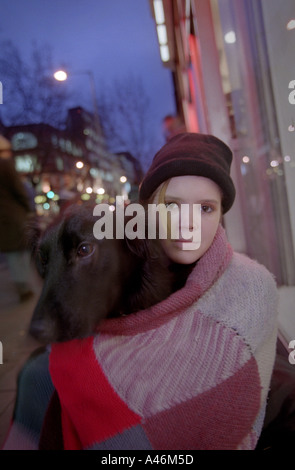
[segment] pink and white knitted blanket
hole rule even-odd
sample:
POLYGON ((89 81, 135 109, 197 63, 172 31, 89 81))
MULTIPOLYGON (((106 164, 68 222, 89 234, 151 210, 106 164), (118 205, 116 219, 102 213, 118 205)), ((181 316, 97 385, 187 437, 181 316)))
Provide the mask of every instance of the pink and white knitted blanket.
POLYGON ((220 226, 212 245, 195 267, 183 288, 150 309, 117 319, 105 320, 94 337, 53 345, 50 357, 50 374, 60 401, 64 449, 139 450, 254 449, 262 427, 264 412, 275 354, 276 337, 277 291, 273 277, 264 267, 244 256, 233 252, 226 238, 224 230, 220 226))

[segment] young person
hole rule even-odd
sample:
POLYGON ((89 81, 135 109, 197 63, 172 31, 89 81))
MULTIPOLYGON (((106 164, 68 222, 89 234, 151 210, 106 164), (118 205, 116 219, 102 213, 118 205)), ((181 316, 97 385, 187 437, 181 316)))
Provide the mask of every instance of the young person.
MULTIPOLYGON (((181 236, 175 239, 171 230, 161 242, 177 280, 173 294, 163 301, 149 309, 123 317, 104 320, 96 335, 89 338, 52 345, 49 363, 47 397, 51 397, 51 403, 43 421, 44 408, 33 432, 29 432, 29 411, 24 412, 20 402, 18 408, 22 419, 16 418, 5 448, 15 448, 17 439, 27 448, 52 448, 77 449, 134 450, 255 449, 261 431, 276 349, 277 290, 273 277, 264 267, 244 255, 233 252, 221 223, 222 215, 228 211, 234 202, 235 190, 230 174, 232 154, 229 148, 214 136, 190 133, 175 135, 156 155, 140 187, 140 200, 148 209, 148 204, 163 202, 169 210, 187 204, 191 206, 198 204, 201 210, 201 244, 181 236), (54 436, 62 436, 62 445, 54 442, 54 436)), ((180 229, 195 230, 192 210, 188 217, 179 217, 180 229)))

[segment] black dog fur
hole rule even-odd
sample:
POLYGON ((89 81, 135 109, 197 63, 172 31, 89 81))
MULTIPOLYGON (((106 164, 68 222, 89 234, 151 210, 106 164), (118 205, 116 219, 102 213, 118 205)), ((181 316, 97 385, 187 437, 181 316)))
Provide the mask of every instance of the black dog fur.
POLYGON ((47 230, 40 240, 35 255, 37 269, 43 280, 43 286, 40 297, 34 311, 30 326, 30 334, 43 343, 59 342, 89 336, 104 318, 130 314, 149 307, 168 297, 172 291, 172 278, 156 240, 138 239, 107 239, 97 240, 93 234, 93 226, 97 219, 93 215, 93 208, 83 205, 71 207, 59 222, 47 230))

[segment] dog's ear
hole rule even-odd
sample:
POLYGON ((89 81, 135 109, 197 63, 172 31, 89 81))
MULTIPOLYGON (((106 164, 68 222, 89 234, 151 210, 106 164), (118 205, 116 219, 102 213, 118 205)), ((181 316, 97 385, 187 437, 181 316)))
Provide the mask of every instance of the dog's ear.
POLYGON ((125 237, 125 242, 129 250, 139 258, 143 259, 144 260, 157 257, 158 253, 154 245, 151 240, 135 238, 136 239, 130 239, 127 237, 125 237))
POLYGON ((124 220, 124 239, 129 251, 136 255, 137 258, 146 259, 152 256, 149 240, 146 239, 147 228, 146 217, 145 213, 141 214, 137 214, 135 220, 130 216, 125 215, 124 220))
POLYGON ((142 213, 139 212, 136 216, 135 223, 132 217, 126 216, 124 220, 125 227, 124 234, 125 238, 125 242, 129 250, 133 253, 139 258, 146 260, 155 260, 159 259, 163 262, 164 255, 158 238, 152 239, 148 238, 149 231, 148 230, 148 215, 146 211, 142 213), (133 237, 135 233, 137 236, 133 237), (133 222, 130 224, 131 220, 133 222))

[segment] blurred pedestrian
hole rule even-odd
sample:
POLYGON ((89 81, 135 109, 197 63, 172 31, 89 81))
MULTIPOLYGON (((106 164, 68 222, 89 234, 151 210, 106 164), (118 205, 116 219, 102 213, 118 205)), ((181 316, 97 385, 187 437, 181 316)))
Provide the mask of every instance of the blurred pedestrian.
POLYGON ((21 301, 25 300, 33 295, 32 289, 29 283, 30 271, 30 255, 27 248, 26 231, 26 224, 31 213, 30 203, 27 192, 20 178, 15 169, 12 157, 11 144, 7 139, 0 135, 0 224, 1 228, 0 235, 0 251, 6 255, 11 277, 16 287, 19 297, 21 301))

